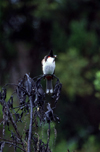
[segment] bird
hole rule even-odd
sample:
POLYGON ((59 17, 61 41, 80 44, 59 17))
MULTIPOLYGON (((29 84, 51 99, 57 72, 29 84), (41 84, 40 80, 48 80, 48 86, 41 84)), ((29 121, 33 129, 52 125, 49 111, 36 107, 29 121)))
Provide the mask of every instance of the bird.
POLYGON ((49 54, 44 57, 42 61, 42 70, 44 75, 47 75, 45 76, 46 82, 46 94, 52 93, 51 94, 53 93, 53 88, 52 83, 53 75, 55 71, 55 58, 58 56, 54 55, 53 56, 53 52, 54 51, 50 50, 49 54))

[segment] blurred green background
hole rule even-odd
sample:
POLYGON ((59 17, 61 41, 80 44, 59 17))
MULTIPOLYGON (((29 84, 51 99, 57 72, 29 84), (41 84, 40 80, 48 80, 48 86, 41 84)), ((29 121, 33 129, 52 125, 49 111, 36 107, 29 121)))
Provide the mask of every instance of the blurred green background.
POLYGON ((19 79, 23 77, 25 73, 30 73, 31 77, 33 77, 42 74, 41 61, 44 56, 52 49, 57 56, 55 74, 60 80, 63 86, 61 96, 59 101, 55 113, 57 113, 61 120, 59 124, 56 124, 57 134, 57 140, 55 145, 53 148, 53 152, 66 152, 68 148, 71 152, 75 150, 77 152, 99 152, 100 150, 100 83, 100 16, 100 0, 32 0, 1 0, 0 3, 0 86, 2 86, 6 83, 10 82, 17 83, 19 79))

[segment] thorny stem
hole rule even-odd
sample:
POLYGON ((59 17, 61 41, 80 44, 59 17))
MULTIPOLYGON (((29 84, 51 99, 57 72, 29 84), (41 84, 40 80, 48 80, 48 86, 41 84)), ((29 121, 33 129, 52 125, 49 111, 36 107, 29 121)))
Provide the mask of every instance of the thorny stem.
POLYGON ((10 119, 15 130, 22 144, 24 151, 25 151, 24 145, 21 138, 16 126, 16 125, 12 116, 9 109, 8 105, 6 104, 8 111, 8 115, 10 119))
POLYGON ((39 152, 39 137, 38 133, 35 132, 35 133, 38 137, 37 140, 38 138, 37 145, 37 151, 35 152, 39 152))
POLYGON ((47 141, 47 145, 46 150, 48 152, 48 150, 49 146, 48 148, 49 144, 50 134, 50 121, 49 123, 49 128, 47 132, 48 137, 47 141))
POLYGON ((30 119, 29 130, 28 143, 28 147, 27 152, 30 152, 31 146, 31 139, 32 131, 32 127, 33 113, 33 107, 32 100, 32 96, 29 97, 30 101, 30 119))
MULTIPOLYGON (((4 141, 5 141, 13 143, 12 142, 14 143, 14 141, 5 139, 6 138, 2 138, 0 136, 0 140, 1 139, 4 141)), ((21 144, 22 146, 22 143, 18 142, 17 143, 17 144, 21 144)))
POLYGON ((25 152, 26 152, 26 151, 17 145, 12 142, 12 143, 7 141, 3 141, 6 143, 4 144, 7 144, 15 146, 25 152))

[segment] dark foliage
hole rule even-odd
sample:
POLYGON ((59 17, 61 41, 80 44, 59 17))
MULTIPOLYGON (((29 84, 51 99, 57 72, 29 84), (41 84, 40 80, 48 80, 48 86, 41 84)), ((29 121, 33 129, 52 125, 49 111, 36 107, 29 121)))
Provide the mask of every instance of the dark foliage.
POLYGON ((59 117, 58 117, 54 114, 54 110, 56 107, 57 102, 60 96, 61 88, 62 86, 58 79, 54 74, 53 77, 57 79, 52 97, 55 101, 55 106, 51 108, 51 104, 46 101, 46 98, 45 93, 41 84, 41 80, 45 77, 45 75, 35 78, 32 79, 28 74, 25 74, 24 78, 22 78, 16 86, 16 91, 14 92, 18 95, 19 102, 17 107, 14 107, 14 98, 12 94, 8 101, 6 101, 6 97, 7 91, 6 86, 11 85, 13 84, 8 84, 4 86, 1 90, 0 95, 0 103, 2 107, 3 116, 3 120, 1 124, 3 124, 2 132, 4 137, 0 137, 1 141, 0 142, 0 152, 2 152, 3 147, 7 144, 14 147, 14 152, 16 152, 18 148, 22 151, 27 152, 25 151, 30 152, 34 150, 34 152, 51 152, 50 147, 49 149, 50 129, 50 125, 51 121, 59 121, 59 117), (39 135, 35 128, 38 128, 38 124, 37 120, 38 118, 41 124, 48 123, 48 127, 47 134, 48 135, 46 145, 39 137, 39 135), (27 115, 28 115, 30 116, 29 125, 30 126, 25 129, 23 134, 19 131, 19 127, 18 125, 20 122, 23 126, 24 120, 27 115), (6 134, 5 131, 7 128, 10 133, 10 136, 5 138, 6 134), (45 108, 45 104, 47 104, 47 111, 45 108))

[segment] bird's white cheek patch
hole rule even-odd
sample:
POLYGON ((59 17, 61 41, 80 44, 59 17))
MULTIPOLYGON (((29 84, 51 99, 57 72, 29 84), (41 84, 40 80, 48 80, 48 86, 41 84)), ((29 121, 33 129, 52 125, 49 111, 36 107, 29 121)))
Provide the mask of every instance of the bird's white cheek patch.
POLYGON ((47 60, 47 62, 51 63, 54 62, 54 58, 49 57, 47 60))

